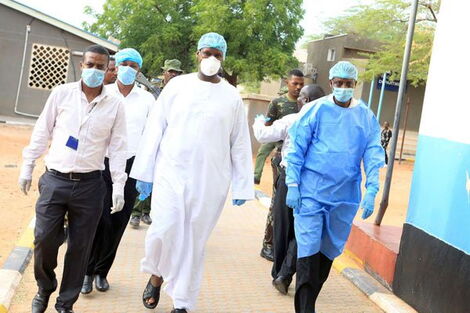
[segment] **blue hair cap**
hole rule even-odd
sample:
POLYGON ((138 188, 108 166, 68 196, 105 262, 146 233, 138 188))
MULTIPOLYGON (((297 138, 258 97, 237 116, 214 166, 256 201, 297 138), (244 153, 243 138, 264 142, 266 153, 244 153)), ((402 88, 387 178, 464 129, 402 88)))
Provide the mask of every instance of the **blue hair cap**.
POLYGON ((141 69, 143 61, 139 52, 136 50, 132 48, 126 48, 124 49, 119 51, 114 55, 116 64, 117 65, 125 61, 132 61, 138 64, 141 69))
POLYGON ((337 63, 330 69, 329 74, 329 78, 330 80, 336 77, 339 78, 348 79, 352 79, 357 80, 358 78, 358 71, 356 67, 351 63, 347 61, 341 61, 337 63))
POLYGON ((199 40, 197 49, 198 51, 204 48, 213 48, 218 50, 222 52, 223 54, 224 59, 226 54, 227 48, 227 44, 223 36, 217 33, 211 32, 209 33, 203 34, 199 40))

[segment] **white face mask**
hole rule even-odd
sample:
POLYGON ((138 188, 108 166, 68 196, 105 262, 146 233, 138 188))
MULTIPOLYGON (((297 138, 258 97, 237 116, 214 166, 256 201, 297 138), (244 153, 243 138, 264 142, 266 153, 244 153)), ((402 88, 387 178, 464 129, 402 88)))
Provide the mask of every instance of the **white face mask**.
POLYGON ((207 76, 213 76, 217 74, 221 66, 221 61, 214 57, 214 56, 210 56, 212 57, 202 59, 200 65, 200 69, 203 74, 207 76))

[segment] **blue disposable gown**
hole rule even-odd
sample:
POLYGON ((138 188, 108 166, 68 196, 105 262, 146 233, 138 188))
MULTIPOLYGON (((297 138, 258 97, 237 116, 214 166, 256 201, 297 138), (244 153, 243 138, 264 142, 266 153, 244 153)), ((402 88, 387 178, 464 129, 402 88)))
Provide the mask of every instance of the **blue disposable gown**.
POLYGON ((367 178, 366 187, 378 190, 379 182, 379 168, 384 165, 384 151, 380 144, 380 127, 373 113, 363 103, 353 99, 354 106, 347 108, 340 107, 333 102, 333 97, 329 95, 318 100, 303 109, 299 118, 289 130, 291 142, 287 156, 286 184, 299 184, 302 204, 300 208, 294 211, 295 223, 295 233, 298 245, 298 258, 305 257, 321 252, 331 260, 341 254, 350 232, 353 219, 358 209, 361 198, 361 161, 363 161, 367 178))

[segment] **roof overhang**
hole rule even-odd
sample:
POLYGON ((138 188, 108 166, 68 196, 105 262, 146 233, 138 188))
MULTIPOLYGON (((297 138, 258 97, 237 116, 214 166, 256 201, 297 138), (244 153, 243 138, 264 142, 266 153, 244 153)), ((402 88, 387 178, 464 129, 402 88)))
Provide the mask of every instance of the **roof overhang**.
POLYGON ((53 17, 43 13, 37 10, 25 5, 15 1, 9 0, 0 0, 0 4, 2 4, 10 8, 18 11, 33 17, 44 22, 63 30, 73 34, 84 39, 100 45, 112 51, 116 52, 118 49, 118 45, 112 42, 95 35, 79 28, 71 25, 53 17))

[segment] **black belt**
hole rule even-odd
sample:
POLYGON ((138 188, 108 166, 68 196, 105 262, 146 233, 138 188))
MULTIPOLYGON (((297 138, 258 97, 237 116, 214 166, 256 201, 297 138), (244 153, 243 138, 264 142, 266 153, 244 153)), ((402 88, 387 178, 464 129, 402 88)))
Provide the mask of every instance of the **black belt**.
POLYGON ((101 176, 101 171, 98 170, 90 172, 84 173, 63 173, 53 169, 46 169, 47 171, 48 172, 54 175, 62 177, 73 181, 77 181, 95 178, 97 178, 101 176))

